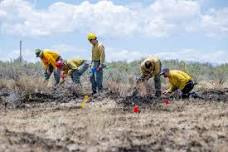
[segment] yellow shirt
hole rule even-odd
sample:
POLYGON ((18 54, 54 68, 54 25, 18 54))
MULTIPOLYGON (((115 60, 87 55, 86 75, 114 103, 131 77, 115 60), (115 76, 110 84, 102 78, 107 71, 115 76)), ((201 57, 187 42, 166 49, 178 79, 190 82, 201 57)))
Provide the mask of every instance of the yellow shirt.
POLYGON ((144 77, 150 78, 156 75, 160 74, 161 64, 160 59, 157 57, 151 56, 147 58, 141 63, 141 75, 144 77), (152 67, 148 69, 148 68, 145 67, 145 63, 149 61, 152 65, 152 67))
POLYGON ((54 51, 46 49, 44 49, 42 53, 42 57, 41 60, 45 69, 49 68, 48 67, 48 65, 52 65, 54 69, 55 67, 56 69, 56 61, 60 56, 59 54, 54 51))
POLYGON ((101 45, 103 44, 98 42, 95 46, 92 47, 92 61, 100 61, 100 62, 102 65, 105 61, 105 49, 103 45, 101 45))
POLYGON ((186 73, 182 71, 176 70, 170 70, 170 73, 168 77, 169 81, 170 85, 169 83, 169 87, 168 91, 171 92, 175 90, 176 89, 178 89, 183 90, 185 86, 187 83, 188 82, 193 79, 190 77, 192 76, 190 76, 186 73))
POLYGON ((64 67, 63 68, 64 74, 66 74, 71 75, 72 73, 72 71, 77 70, 79 67, 80 66, 84 63, 85 60, 79 58, 76 58, 68 60, 67 61, 64 67))

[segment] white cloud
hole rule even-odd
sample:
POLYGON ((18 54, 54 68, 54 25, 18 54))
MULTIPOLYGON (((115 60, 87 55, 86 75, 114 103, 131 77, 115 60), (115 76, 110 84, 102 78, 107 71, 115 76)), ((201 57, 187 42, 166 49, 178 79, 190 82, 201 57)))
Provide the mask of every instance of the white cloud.
POLYGON ((142 53, 146 51, 133 51, 124 49, 120 49, 108 48, 107 50, 106 48, 107 60, 110 61, 122 61, 124 60, 129 62, 130 61, 138 60, 139 59, 144 58, 150 55, 154 55, 157 56, 162 59, 176 59, 180 60, 198 62, 205 63, 205 62, 221 64, 226 63, 228 63, 228 57, 227 59, 228 53, 228 51, 222 50, 213 51, 209 51, 205 53, 205 51, 198 50, 194 49, 185 49, 175 50, 163 51, 159 51, 148 53, 142 53))
POLYGON ((6 16, 7 13, 4 11, 0 10, 0 17, 2 17, 6 16))
MULTIPOLYGON (((140 50, 132 50, 116 48, 108 47, 105 49, 106 55, 106 60, 107 62, 116 61, 126 61, 128 62, 144 58, 150 55, 154 55, 159 57, 162 59, 175 59, 187 61, 200 62, 204 63, 206 62, 219 64, 228 63, 228 51, 223 50, 211 51, 206 52, 201 50, 191 49, 170 50, 166 51, 167 50, 152 52, 147 52, 140 50)), ((57 44, 49 48, 60 53, 64 59, 70 59, 76 57, 80 57, 89 60, 91 60, 91 50, 89 49, 79 48, 75 46, 67 44, 57 44)), ((10 51, 4 50, 6 51, 0 50, 1 56, 0 55, 0 60, 5 61, 9 61, 10 59, 14 59, 19 57, 19 50, 13 49, 15 50, 10 51)), ((24 48, 23 51, 23 59, 30 62, 35 62, 40 61, 35 57, 34 53, 34 49, 24 48)))
POLYGON ((63 58, 65 59, 69 59, 73 58, 78 57, 88 60, 90 60, 90 54, 91 54, 90 50, 89 50, 79 47, 67 44, 57 44, 52 46, 48 49, 54 50, 60 53, 63 58))
MULTIPOLYGON (((19 49, 15 49, 13 50, 0 50, 1 55, 0 58, 1 61, 8 61, 13 60, 19 57, 19 49)), ((35 50, 29 49, 25 48, 27 49, 23 49, 22 55, 24 60, 31 62, 35 62, 38 61, 35 56, 34 51, 35 50)))
POLYGON ((109 61, 132 61, 142 58, 146 56, 146 54, 139 51, 128 50, 126 49, 111 48, 107 48, 105 49, 106 51, 106 60, 109 61))
POLYGON ((208 13, 202 14, 200 6, 204 4, 199 1, 179 0, 157 0, 147 6, 134 7, 125 5, 117 5, 110 1, 100 1, 94 4, 86 1, 76 5, 59 2, 54 3, 46 9, 35 9, 34 5, 24 0, 5 0, 0 3, 0 24, 2 33, 7 33, 24 36, 45 36, 57 33, 63 33, 76 31, 86 33, 89 31, 93 31, 101 35, 122 36, 126 36, 138 34, 141 34, 149 36, 161 37, 186 31, 189 32, 202 31, 206 32, 208 36, 213 36, 222 34, 227 36, 228 32, 228 7, 221 10, 215 10, 211 9, 208 13))
POLYGON ((146 15, 145 20, 147 21, 144 28, 146 32, 147 32, 151 35, 156 36, 164 36, 168 34, 172 34, 174 32, 180 31, 184 31, 186 30, 184 29, 189 27, 190 23, 198 19, 200 14, 200 7, 198 2, 194 1, 189 1, 181 0, 183 1, 177 0, 159 0, 161 1, 156 1, 149 6, 149 8, 147 8, 146 12, 141 13, 145 15, 146 15))
POLYGON ((191 23, 198 19, 200 16, 200 6, 197 1, 179 0, 157 0, 148 6, 135 7, 124 5, 117 5, 110 1, 100 1, 94 4, 87 1, 81 3, 77 5, 69 4, 61 2, 54 3, 46 9, 41 10, 36 8, 30 3, 24 0, 6 0, 0 3, 0 21, 2 21, 1 28, 3 32, 13 34, 25 36, 44 36, 59 33, 71 32, 75 31, 84 32, 93 31, 101 35, 121 36, 125 36, 139 34, 150 36, 160 37, 169 35, 178 31, 189 29, 191 28, 191 23))
POLYGON ((58 2, 51 5, 49 7, 47 10, 37 10, 33 8, 31 4, 22 0, 8 0, 2 2, 0 6, 1 14, 7 13, 7 16, 0 18, 0 20, 3 20, 2 27, 6 33, 11 33, 19 34, 24 36, 28 35, 33 36, 37 36, 50 35, 56 33, 78 31, 96 31, 101 34, 106 34, 111 31, 112 35, 128 34, 136 30, 136 23, 134 21, 135 16, 134 12, 127 8, 123 6, 114 5, 111 1, 101 1, 96 4, 92 4, 86 1, 78 5, 67 4, 62 2, 58 2))
POLYGON ((2 23, 2 28, 4 32, 12 34, 18 34, 24 36, 28 35, 33 36, 37 36, 48 35, 60 32, 67 32, 71 31, 72 28, 70 22, 72 19, 73 15, 71 11, 63 8, 55 8, 55 5, 57 5, 57 3, 52 6, 50 6, 48 10, 35 10, 31 4, 26 1, 22 0, 6 0, 8 1, 3 1, 0 6, 0 9, 6 12, 7 14, 3 19, 2 17, 3 22, 2 23))
POLYGON ((178 50, 162 51, 158 53, 155 53, 155 55, 156 55, 163 59, 175 59, 187 61, 202 62, 216 63, 220 64, 224 63, 228 63, 228 57, 227 59, 228 53, 228 51, 222 50, 213 51, 209 51, 205 53, 205 51, 202 51, 194 49, 180 49, 182 50, 178 50))
MULTIPOLYGON (((142 58, 146 56, 146 53, 138 52, 140 51, 135 51, 124 49, 108 47, 106 48, 105 46, 106 61, 110 62, 111 61, 131 61, 136 60, 142 58)), ((64 59, 68 59, 76 57, 80 57, 85 59, 87 60, 91 60, 91 50, 90 46, 89 49, 82 48, 68 44, 58 44, 50 47, 51 50, 54 50, 60 53, 64 59)))
POLYGON ((201 25, 203 29, 203 30, 207 32, 208 36, 215 36, 219 35, 220 36, 224 35, 228 35, 228 8, 225 8, 221 10, 217 10, 211 9, 209 13, 210 14, 204 15, 202 16, 202 20, 201 25))

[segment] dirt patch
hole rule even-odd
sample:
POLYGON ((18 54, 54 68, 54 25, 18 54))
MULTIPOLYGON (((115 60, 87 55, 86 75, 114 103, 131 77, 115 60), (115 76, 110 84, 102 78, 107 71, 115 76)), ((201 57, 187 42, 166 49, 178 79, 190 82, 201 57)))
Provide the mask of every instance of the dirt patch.
POLYGON ((141 113, 135 113, 131 110, 123 110, 122 104, 117 104, 115 100, 106 99, 99 102, 91 102, 87 103, 84 109, 77 108, 77 103, 71 103, 53 104, 41 103, 47 107, 34 107, 30 109, 23 109, 7 110, 6 112, 0 111, 0 132, 0 150, 10 149, 16 151, 15 149, 26 151, 32 150, 37 151, 116 151, 227 151, 228 136, 228 107, 227 103, 219 102, 208 102, 196 101, 192 102, 182 101, 174 101, 169 105, 158 104, 153 108, 142 108, 140 105, 141 113), (5 128, 1 130, 1 126, 5 128), (179 108, 182 110, 177 110, 179 108))
POLYGON ((228 139, 228 115, 227 90, 206 90, 198 93, 205 99, 193 99, 185 100, 170 98, 170 104, 163 103, 163 98, 157 98, 153 96, 135 96, 121 97, 114 93, 106 90, 97 97, 90 97, 82 109, 81 104, 83 102, 84 94, 77 94, 63 89, 59 90, 54 89, 49 92, 20 92, 14 92, 7 90, 2 90, 0 96, 1 96, 0 105, 0 151, 16 151, 20 148, 20 151, 114 151, 227 151, 228 139), (134 113, 133 108, 136 103, 139 107, 139 113, 134 113))
POLYGON ((12 146, 16 145, 20 145, 22 147, 30 147, 28 148, 34 151, 38 151, 36 150, 43 151, 51 151, 55 152, 62 151, 69 151, 67 147, 61 146, 63 145, 58 144, 58 141, 42 138, 38 136, 29 133, 23 132, 17 132, 6 130, 4 132, 4 136, 12 146))
POLYGON ((209 101, 218 101, 227 102, 228 100, 228 89, 223 89, 219 90, 209 90, 203 91, 200 93, 201 95, 204 99, 204 100, 209 101))

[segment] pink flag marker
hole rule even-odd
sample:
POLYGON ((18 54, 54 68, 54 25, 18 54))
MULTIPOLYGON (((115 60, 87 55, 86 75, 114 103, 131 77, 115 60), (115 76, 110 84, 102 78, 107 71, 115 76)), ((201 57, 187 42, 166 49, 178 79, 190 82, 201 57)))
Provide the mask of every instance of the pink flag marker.
POLYGON ((134 105, 133 110, 134 113, 139 113, 139 106, 138 105, 134 105))
POLYGON ((168 99, 163 99, 163 103, 166 105, 169 105, 170 104, 170 100, 168 99))

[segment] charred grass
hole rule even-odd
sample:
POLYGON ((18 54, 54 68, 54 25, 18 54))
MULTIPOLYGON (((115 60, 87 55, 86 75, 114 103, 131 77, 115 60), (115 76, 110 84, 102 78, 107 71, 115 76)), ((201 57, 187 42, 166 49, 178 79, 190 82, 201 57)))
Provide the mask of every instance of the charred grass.
MULTIPOLYGON (((32 74, 13 76, 13 73, 9 78, 5 77, 0 79, 0 151, 96 151, 196 151, 228 151, 228 89, 218 82, 214 83, 200 83, 195 89, 203 99, 193 98, 186 100, 179 99, 175 96, 169 99, 171 104, 164 104, 162 100, 166 97, 158 98, 154 97, 153 81, 150 81, 146 84, 141 85, 139 89, 139 94, 132 96, 133 89, 135 84, 133 76, 126 77, 120 76, 107 75, 105 83, 105 91, 96 97, 89 96, 89 100, 85 103, 85 107, 81 107, 85 95, 90 95, 90 86, 87 80, 87 76, 82 78, 83 84, 81 88, 72 84, 70 80, 60 87, 53 87, 49 84, 43 81, 41 75, 32 74), (134 113, 133 108, 136 103, 139 107, 139 113, 134 113)), ((11 71, 7 71, 9 76, 11 71)), ((127 72, 124 69, 122 73, 127 72)))

